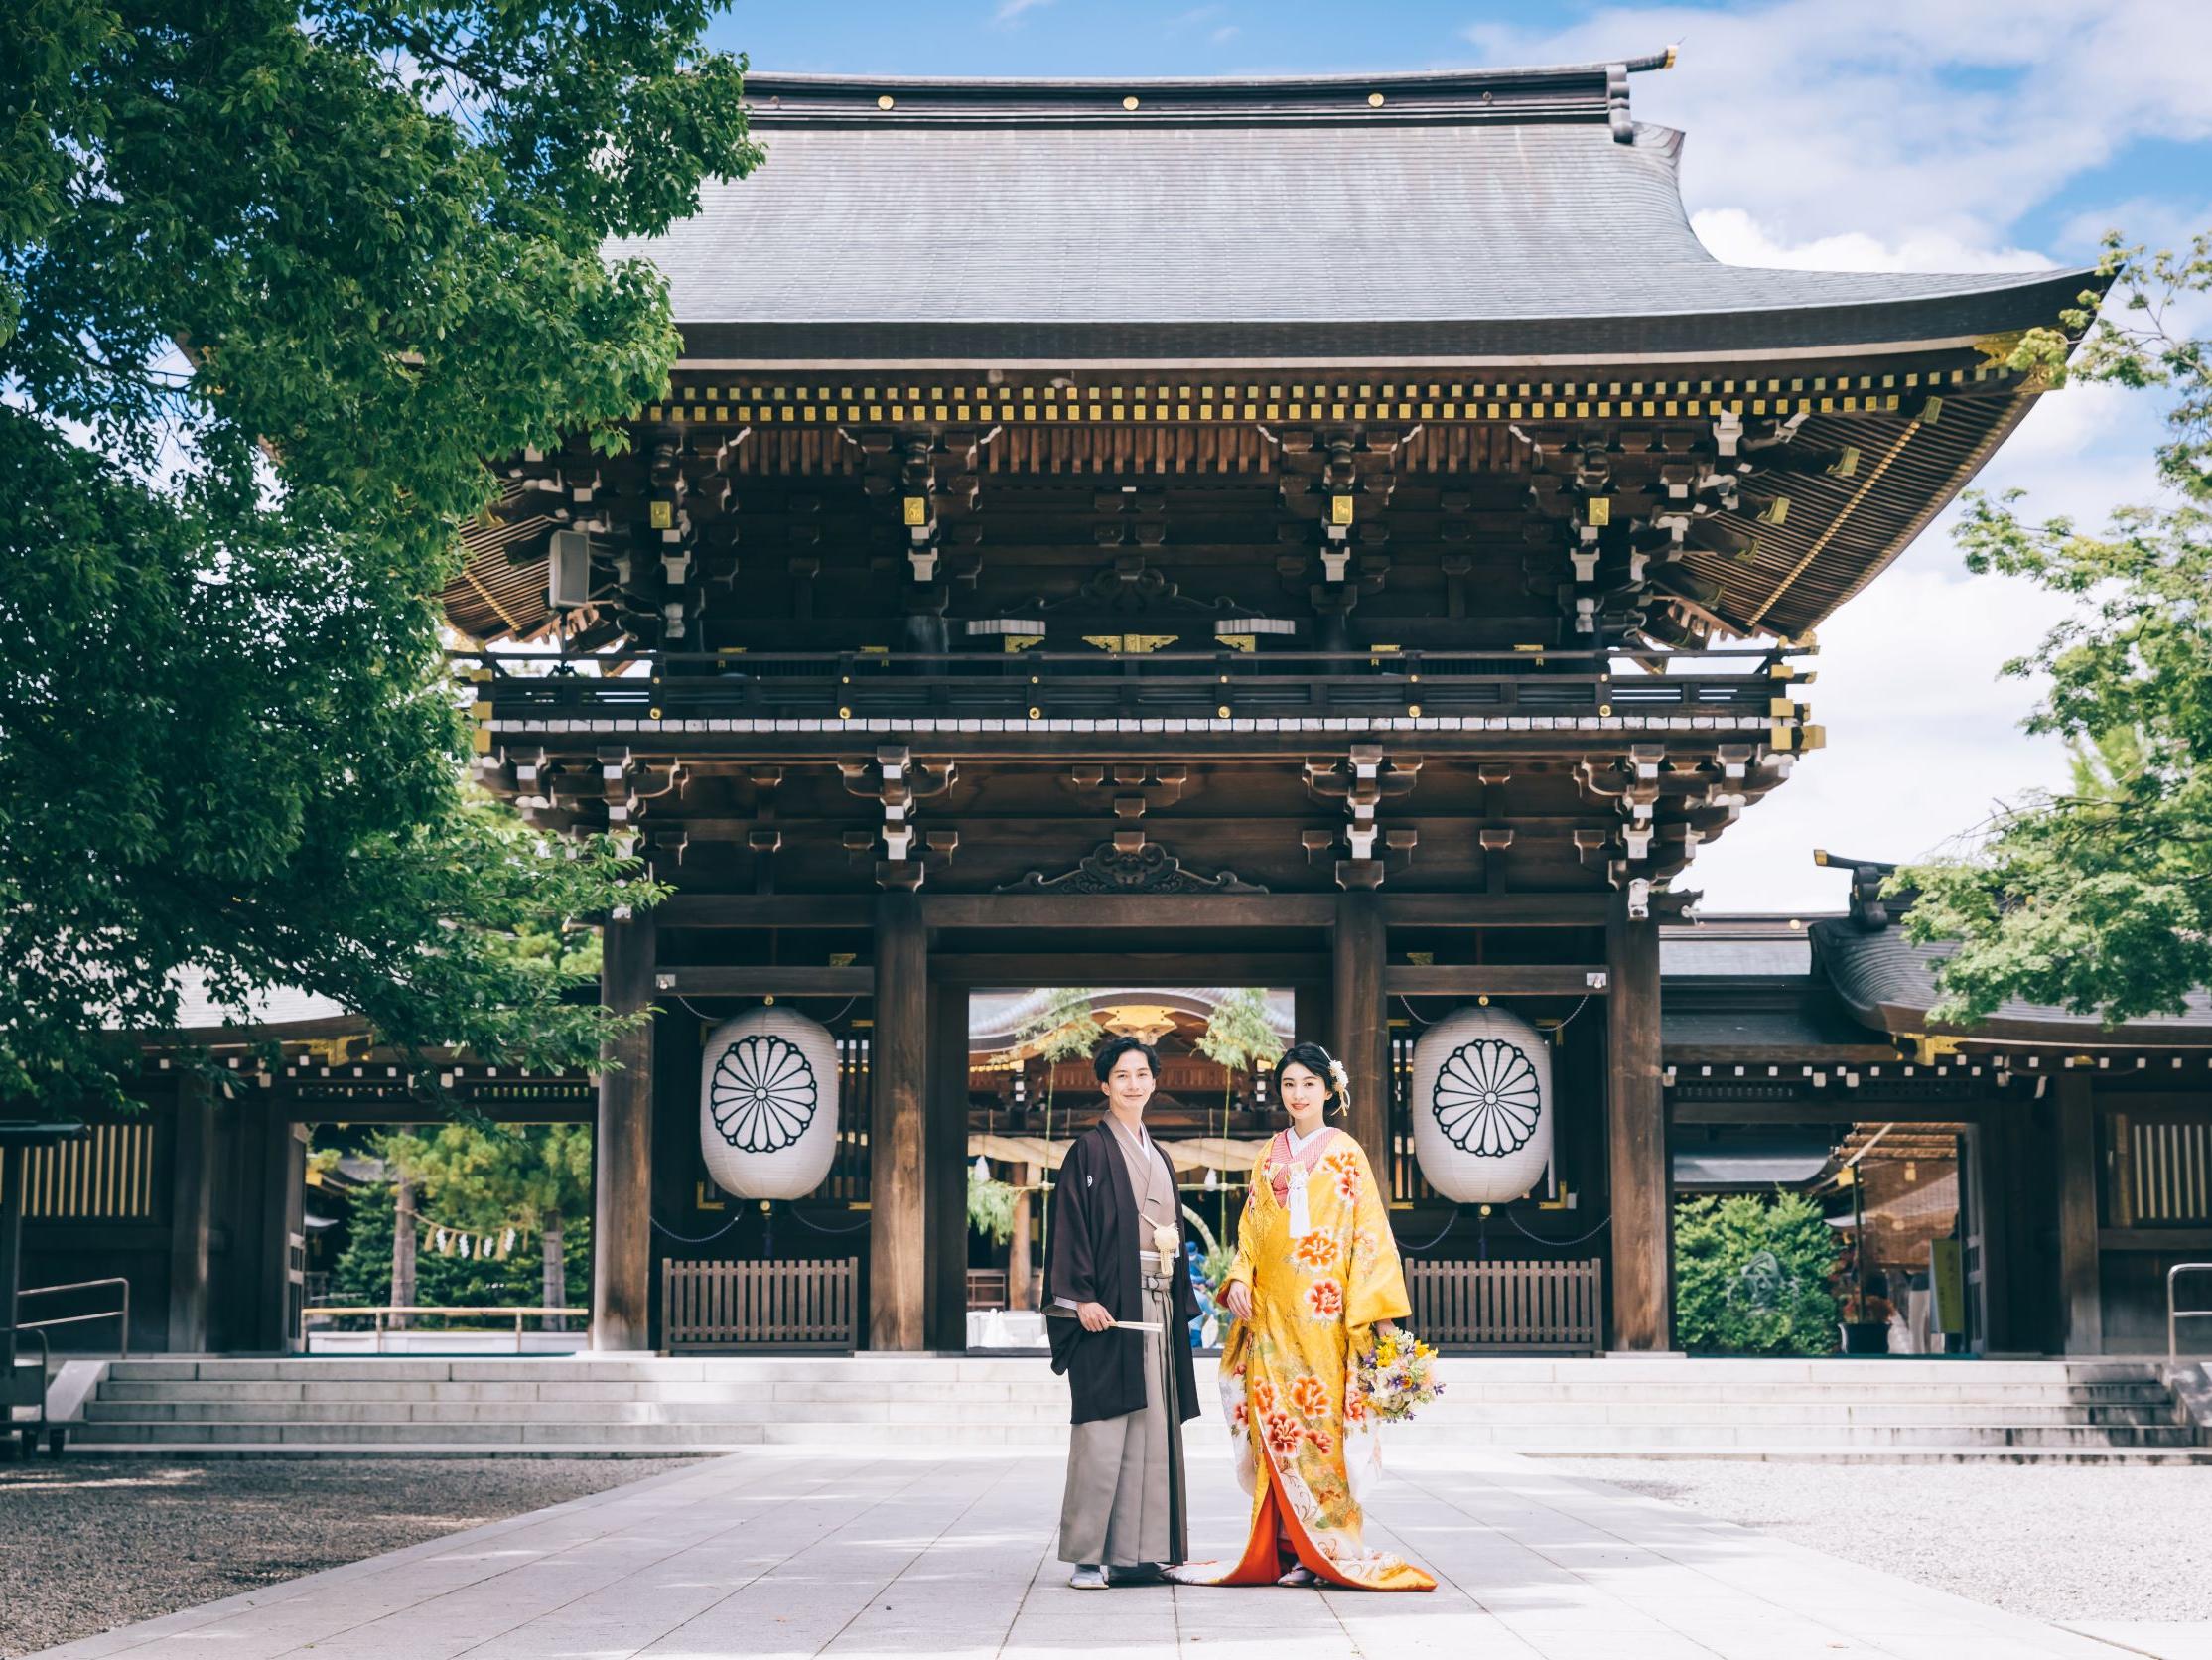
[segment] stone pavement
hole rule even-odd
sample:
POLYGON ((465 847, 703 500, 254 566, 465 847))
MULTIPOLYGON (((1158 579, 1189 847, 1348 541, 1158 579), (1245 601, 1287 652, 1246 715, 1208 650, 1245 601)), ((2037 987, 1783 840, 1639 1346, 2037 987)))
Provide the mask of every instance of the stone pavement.
MULTIPOLYGON (((2196 1649, 2115 1645, 2052 1628, 1502 1453, 1409 1459, 1376 1497, 1370 1534, 1427 1564, 1442 1582, 1433 1595, 1176 1588, 1074 1592, 1052 1553, 1061 1464, 1050 1452, 846 1454, 763 1448, 48 1651, 49 1660, 265 1660, 313 1653, 315 1660, 704 1660, 716 1656, 1180 1656, 1289 1660, 1357 1655, 1383 1660, 1836 1660, 1840 1656, 1927 1660, 2108 1660, 2196 1649)), ((1245 1503, 1216 1453, 1192 1458, 1193 1546, 1202 1555, 1232 1553, 1241 1540, 1245 1503)))

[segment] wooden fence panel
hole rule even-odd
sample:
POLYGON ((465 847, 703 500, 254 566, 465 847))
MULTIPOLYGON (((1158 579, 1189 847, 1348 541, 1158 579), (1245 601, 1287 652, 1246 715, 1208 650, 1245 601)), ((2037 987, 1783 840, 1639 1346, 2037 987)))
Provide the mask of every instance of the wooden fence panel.
POLYGON ((665 1261, 663 1265, 663 1308, 666 1345, 671 1353, 723 1349, 807 1349, 852 1350, 857 1344, 857 1258, 823 1260, 722 1261, 665 1261))
POLYGON ((1596 1353, 1602 1341, 1602 1260, 1473 1262, 1409 1260, 1405 1264, 1414 1332, 1440 1348, 1483 1350, 1546 1350, 1596 1353))

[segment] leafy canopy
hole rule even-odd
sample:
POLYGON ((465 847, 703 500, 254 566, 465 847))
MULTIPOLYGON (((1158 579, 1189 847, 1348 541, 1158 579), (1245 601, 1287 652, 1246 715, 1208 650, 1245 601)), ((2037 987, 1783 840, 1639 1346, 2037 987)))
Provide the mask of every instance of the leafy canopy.
POLYGON ((273 984, 321 992, 365 1015, 386 1041, 554 1065, 595 1056, 606 1018, 569 997, 580 976, 563 952, 517 944, 655 894, 611 844, 552 849, 464 783, 465 724, 444 674, 437 596, 457 571, 456 530, 496 496, 492 459, 583 431, 618 447, 622 418, 660 391, 679 345, 660 281, 643 264, 601 260, 608 236, 652 234, 692 208, 703 177, 742 175, 758 161, 741 106, 741 62, 697 49, 712 0, 27 0, 0 13, 0 1101, 58 1108, 119 1097, 123 1055, 102 1029, 160 1030, 176 1024, 178 969, 198 964, 226 1002, 273 984))
MULTIPOLYGON (((2069 740, 2078 761, 2070 790, 2033 793, 1994 816, 1965 854, 1900 870, 1893 885, 1920 891, 1906 924, 1913 939, 1962 942, 1943 970, 1938 1018, 1971 1023, 2013 996, 2101 1015, 2110 1023, 2181 1009, 2187 992, 2212 983, 2212 349, 2178 321, 2212 292, 2212 233, 2178 256, 2108 244, 2103 270, 2128 297, 2098 321, 2070 364, 2065 334, 2039 331, 2022 343, 2013 362, 2051 376, 2162 391, 2169 397, 2166 438, 2156 452, 2162 499, 2118 510, 2100 534, 2062 517, 2025 517, 2020 494, 1971 495, 1958 535, 1971 569, 2023 577, 2075 602, 2074 613, 2005 672, 2048 675, 2051 690, 2025 725, 2069 740)), ((2070 332, 2090 331, 2095 294, 2064 320, 2070 332)))
POLYGON ((508 1227, 533 1233, 561 1225, 593 1209, 593 1132, 583 1125, 482 1127, 457 1123, 384 1134, 374 1143, 379 1156, 421 1191, 428 1212, 444 1227, 490 1233, 508 1227))

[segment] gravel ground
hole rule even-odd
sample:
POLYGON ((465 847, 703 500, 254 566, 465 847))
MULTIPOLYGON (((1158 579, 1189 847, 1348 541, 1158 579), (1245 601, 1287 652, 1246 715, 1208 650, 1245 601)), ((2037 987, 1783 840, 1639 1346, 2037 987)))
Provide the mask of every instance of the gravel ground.
POLYGON ((0 1656, 16 1656, 617 1486, 692 1462, 688 1459, 388 1460, 158 1462, 70 1455, 61 1461, 0 1462, 0 1656))
POLYGON ((2212 1621, 2212 1467, 2137 1467, 1790 1464, 1710 1460, 1545 1459, 1548 1471, 1600 1480, 2049 1623, 2088 1620, 2212 1621))

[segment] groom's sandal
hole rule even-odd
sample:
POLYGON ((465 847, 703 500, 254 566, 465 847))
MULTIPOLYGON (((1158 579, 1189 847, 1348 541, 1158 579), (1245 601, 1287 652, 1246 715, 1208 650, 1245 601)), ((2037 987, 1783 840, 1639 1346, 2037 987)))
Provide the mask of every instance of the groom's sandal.
POLYGON ((1159 1563, 1141 1563, 1125 1567, 1113 1565, 1107 1569, 1107 1583, 1113 1587, 1166 1584, 1168 1576, 1159 1563))
POLYGON ((1074 1590, 1108 1589, 1109 1580, 1101 1566, 1096 1564, 1078 1564, 1068 1583, 1074 1590))

